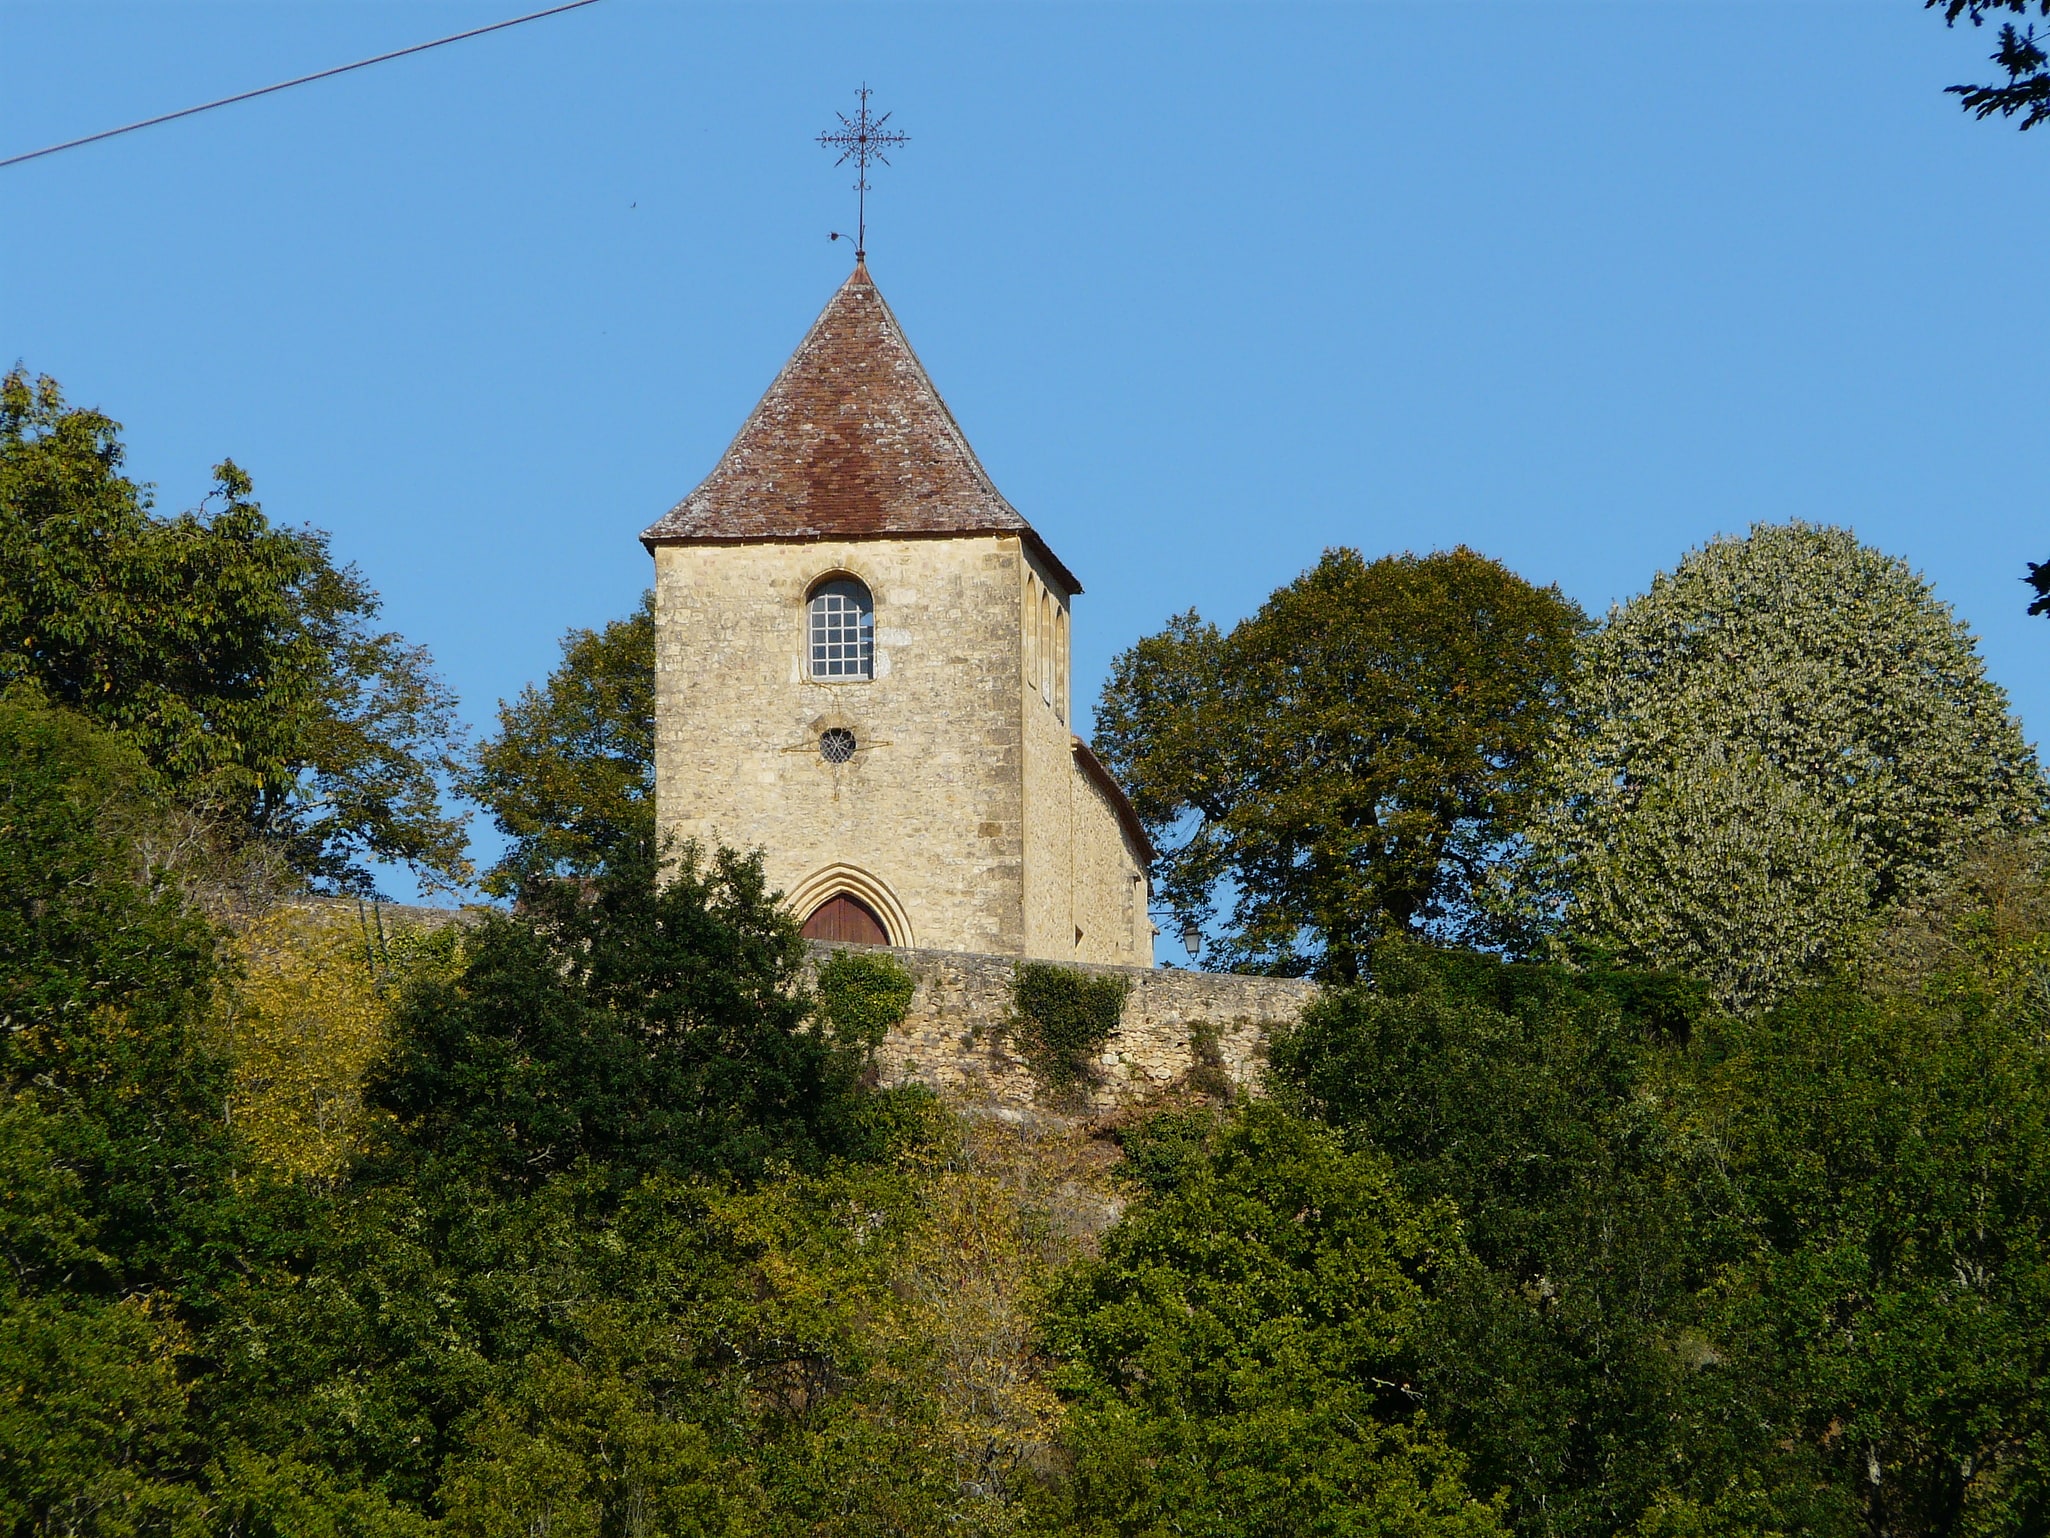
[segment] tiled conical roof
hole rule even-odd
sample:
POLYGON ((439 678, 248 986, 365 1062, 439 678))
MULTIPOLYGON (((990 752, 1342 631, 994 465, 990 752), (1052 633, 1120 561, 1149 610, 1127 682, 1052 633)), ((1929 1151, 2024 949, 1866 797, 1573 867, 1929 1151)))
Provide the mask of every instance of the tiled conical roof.
POLYGON ((1072 593, 1081 587, 1025 520, 994 487, 863 265, 857 263, 708 477, 641 537, 645 543, 818 540, 1016 532, 1035 548, 1072 593))

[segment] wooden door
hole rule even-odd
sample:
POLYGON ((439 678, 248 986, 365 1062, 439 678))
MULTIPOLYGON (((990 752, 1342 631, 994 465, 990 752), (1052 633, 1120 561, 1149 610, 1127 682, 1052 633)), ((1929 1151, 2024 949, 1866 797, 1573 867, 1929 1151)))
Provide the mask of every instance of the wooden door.
POLYGON ((881 945, 890 943, 881 922, 870 908, 852 896, 841 894, 829 899, 814 911, 801 927, 804 938, 881 945))

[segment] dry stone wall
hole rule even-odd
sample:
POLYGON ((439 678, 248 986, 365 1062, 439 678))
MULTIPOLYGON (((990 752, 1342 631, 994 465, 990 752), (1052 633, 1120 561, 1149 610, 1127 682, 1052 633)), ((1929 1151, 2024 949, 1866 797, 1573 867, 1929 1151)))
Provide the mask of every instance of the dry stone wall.
MULTIPOLYGON (((1192 1077, 1220 1073, 1236 1090, 1254 1088, 1265 1065, 1267 1044, 1274 1032, 1293 1023, 1318 992, 1307 981, 1082 963, 1077 971, 1126 978, 1131 985, 1119 1026, 1093 1063, 1093 1084, 1062 1101, 1059 1108, 1103 1113, 1189 1083, 1192 1077)), ((878 1050, 878 1067, 884 1084, 922 1084, 966 1104, 1020 1111, 1048 1108, 1048 1098, 1012 1042, 1009 1030, 1017 957, 877 947, 903 964, 917 983, 909 1011, 878 1050)))

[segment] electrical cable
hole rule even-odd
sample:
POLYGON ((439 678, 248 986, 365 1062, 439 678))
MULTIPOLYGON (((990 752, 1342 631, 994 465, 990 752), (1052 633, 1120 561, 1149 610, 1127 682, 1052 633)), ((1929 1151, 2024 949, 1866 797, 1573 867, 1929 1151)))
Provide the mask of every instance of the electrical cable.
POLYGON ((597 0, 572 0, 554 7, 317 72, 13 156, 0 159, 0 169, 135 131, 377 64, 597 3, 597 0))

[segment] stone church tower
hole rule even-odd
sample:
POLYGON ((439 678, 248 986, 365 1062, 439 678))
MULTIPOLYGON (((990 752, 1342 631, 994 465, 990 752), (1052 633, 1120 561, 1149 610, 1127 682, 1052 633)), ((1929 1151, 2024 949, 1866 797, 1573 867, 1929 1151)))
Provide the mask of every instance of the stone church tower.
POLYGON ((769 876, 813 937, 1057 959, 1152 965, 1145 835, 1125 795, 1070 727, 1070 606, 1081 584, 991 482, 867 272, 858 262, 708 478, 642 536, 655 561, 658 824, 666 834, 765 850, 769 876))

